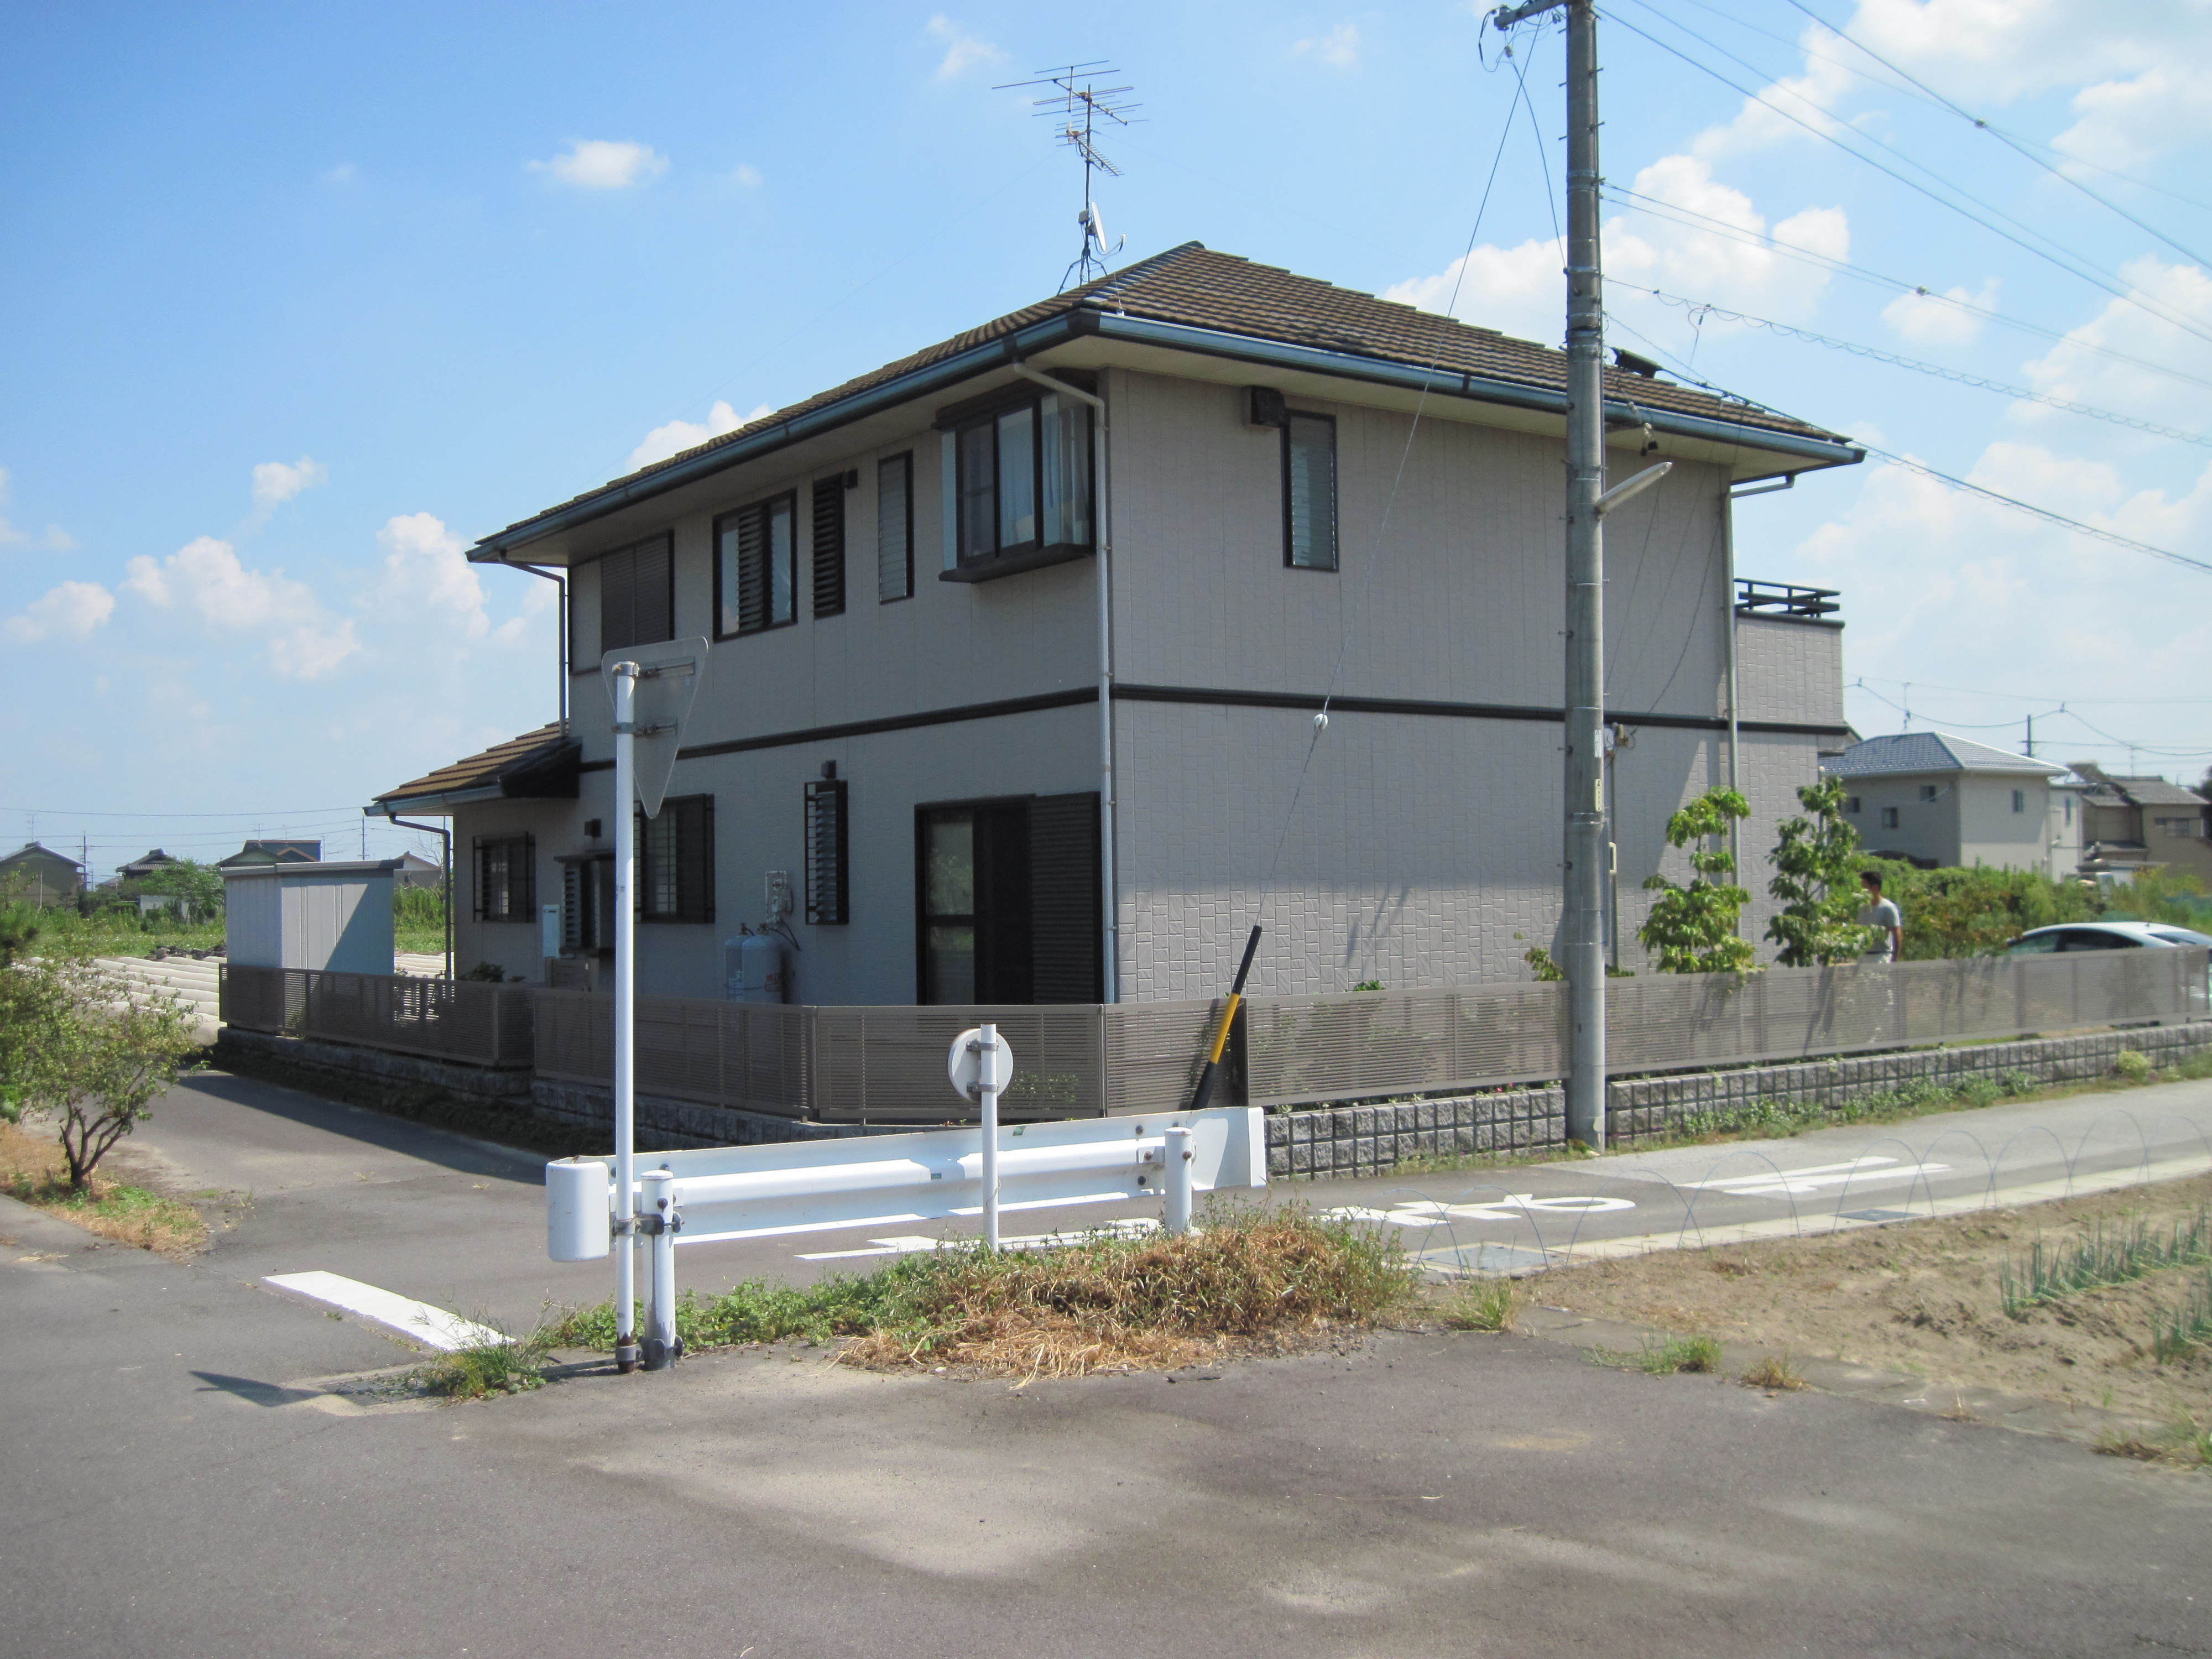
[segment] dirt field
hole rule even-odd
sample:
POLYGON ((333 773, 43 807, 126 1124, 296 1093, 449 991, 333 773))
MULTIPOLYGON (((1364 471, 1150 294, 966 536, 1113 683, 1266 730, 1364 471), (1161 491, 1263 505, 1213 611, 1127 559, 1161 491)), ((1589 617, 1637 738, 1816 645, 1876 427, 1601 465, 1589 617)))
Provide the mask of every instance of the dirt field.
POLYGON ((1804 1358, 1832 1358, 1967 1385, 2212 1427, 2212 1352, 2200 1346, 2182 1359, 2160 1365, 2150 1352, 2152 1314, 2181 1307, 2190 1279, 2203 1282, 2203 1266, 2158 1271, 2134 1282, 2076 1293, 2014 1318, 2002 1311, 1998 1273, 2008 1255, 2021 1262, 2039 1235, 2048 1248, 2087 1234, 2094 1224, 2145 1218, 2161 1227, 2212 1201, 2212 1176, 2185 1182, 2026 1208, 1874 1228, 1808 1239, 1674 1252, 1550 1271, 1529 1283, 1534 1300, 1592 1316, 1641 1322, 1804 1358))

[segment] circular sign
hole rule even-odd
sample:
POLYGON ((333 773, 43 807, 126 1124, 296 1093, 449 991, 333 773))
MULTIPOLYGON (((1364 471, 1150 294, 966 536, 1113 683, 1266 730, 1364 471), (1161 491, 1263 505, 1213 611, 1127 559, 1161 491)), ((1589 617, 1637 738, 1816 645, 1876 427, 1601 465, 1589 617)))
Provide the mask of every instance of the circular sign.
POLYGON ((988 1057, 981 1052, 981 1028, 970 1028, 954 1040, 949 1054, 948 1073, 953 1087, 967 1099, 978 1099, 982 1084, 988 1081, 994 1090, 1003 1091, 1013 1079, 1013 1058, 1010 1043, 1003 1033, 996 1035, 994 1050, 988 1056, 992 1064, 987 1079, 981 1062, 988 1057))

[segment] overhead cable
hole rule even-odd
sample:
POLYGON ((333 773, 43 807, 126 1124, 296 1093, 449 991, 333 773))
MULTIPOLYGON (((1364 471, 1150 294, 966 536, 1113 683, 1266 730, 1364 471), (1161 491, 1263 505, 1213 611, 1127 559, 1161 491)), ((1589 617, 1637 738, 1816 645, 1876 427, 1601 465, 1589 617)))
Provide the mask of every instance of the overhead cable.
POLYGON ((1708 316, 1739 322, 1874 361, 1909 369, 1970 387, 1989 391, 2180 441, 2212 448, 2212 437, 2161 426, 2141 419, 1925 362, 1770 319, 1613 278, 1607 284, 1647 294, 1667 304, 1687 308, 1698 320, 1708 316))
POLYGON ((1609 10, 1601 15, 1665 52, 1908 188, 1947 208, 2017 247, 2116 297, 2154 318, 2212 344, 2212 332, 2119 278, 2106 273, 2053 241, 2050 248, 2039 247, 1996 224, 1975 210, 1847 144, 1830 132, 1755 92, 1609 10))

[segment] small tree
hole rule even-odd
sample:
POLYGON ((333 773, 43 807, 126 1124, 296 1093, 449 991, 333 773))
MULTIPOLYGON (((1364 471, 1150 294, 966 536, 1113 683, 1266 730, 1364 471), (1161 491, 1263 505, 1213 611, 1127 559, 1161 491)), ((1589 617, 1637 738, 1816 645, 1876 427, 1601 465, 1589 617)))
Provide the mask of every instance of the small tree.
POLYGON ((1856 922, 1860 902, 1858 836, 1843 817, 1844 782, 1835 778, 1823 784, 1801 787, 1796 793, 1808 816, 1783 821, 1772 859, 1778 872, 1769 884, 1770 896, 1784 902, 1784 908, 1767 924, 1766 937, 1780 947, 1778 961, 1784 966, 1830 965, 1856 957, 1869 947, 1872 930, 1856 922))
POLYGON ((222 873, 212 866, 188 859, 178 859, 155 867, 137 883, 137 890, 150 895, 167 895, 177 899, 181 920, 211 917, 223 909, 224 885, 222 873))
POLYGON ((59 1118, 59 1138, 72 1189, 83 1189, 105 1154, 149 1116, 151 1103, 167 1090, 198 1053, 191 1017, 173 996, 131 991, 124 982, 87 960, 46 956, 9 969, 0 999, 0 1089, 17 1111, 59 1118))
POLYGON ((1744 972, 1753 965, 1755 947, 1735 933, 1741 909, 1751 896, 1745 889, 1718 878, 1735 873, 1735 859, 1719 842, 1731 822, 1748 817, 1748 802, 1735 789, 1716 788, 1698 798, 1670 817, 1666 835, 1670 846, 1681 849, 1700 841, 1709 844, 1689 854, 1693 878, 1686 887, 1655 872, 1644 882, 1644 889, 1660 895, 1638 933, 1639 941, 1654 954, 1659 971, 1681 973, 1744 972))

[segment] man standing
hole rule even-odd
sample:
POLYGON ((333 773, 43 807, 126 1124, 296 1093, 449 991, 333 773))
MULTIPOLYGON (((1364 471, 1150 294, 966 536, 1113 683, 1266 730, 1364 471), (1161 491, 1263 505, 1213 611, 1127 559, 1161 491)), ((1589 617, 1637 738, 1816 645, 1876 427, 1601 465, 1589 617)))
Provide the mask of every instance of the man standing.
POLYGON ((1902 955, 1902 916, 1898 904, 1884 897, 1881 874, 1870 870, 1861 872, 1860 879, 1869 901, 1857 917, 1860 925, 1878 930, 1875 938, 1862 958, 1868 963, 1890 963, 1902 955))

